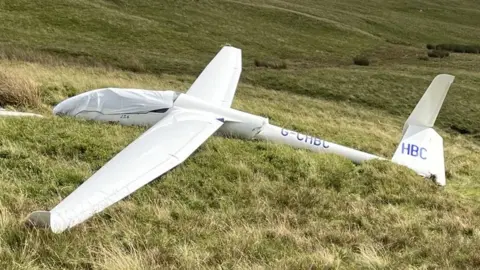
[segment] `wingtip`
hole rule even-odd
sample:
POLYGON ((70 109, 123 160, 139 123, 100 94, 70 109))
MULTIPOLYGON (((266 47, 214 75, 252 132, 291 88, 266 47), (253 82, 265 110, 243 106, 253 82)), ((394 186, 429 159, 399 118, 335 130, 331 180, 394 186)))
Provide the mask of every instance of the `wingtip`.
POLYGON ((51 215, 49 211, 37 211, 33 212, 27 217, 26 224, 27 225, 31 227, 40 228, 50 228, 51 226, 50 221, 51 221, 50 217, 51 215))
POLYGON ((42 229, 48 229, 54 233, 60 233, 67 229, 67 226, 63 226, 66 224, 55 214, 51 214, 53 213, 49 211, 40 210, 42 211, 35 211, 30 214, 27 218, 26 222, 25 222, 27 226, 42 229))
POLYGON ((231 51, 236 53, 240 53, 241 54, 242 49, 229 44, 227 44, 223 46, 222 47, 220 51, 231 51))
POLYGON ((33 113, 23 112, 11 111, 3 110, 4 109, 0 110, 0 116, 5 117, 35 117, 42 118, 45 116, 37 114, 33 113))
POLYGON ((451 82, 452 84, 455 79, 455 76, 450 74, 441 74, 437 75, 434 79, 443 79, 451 82))

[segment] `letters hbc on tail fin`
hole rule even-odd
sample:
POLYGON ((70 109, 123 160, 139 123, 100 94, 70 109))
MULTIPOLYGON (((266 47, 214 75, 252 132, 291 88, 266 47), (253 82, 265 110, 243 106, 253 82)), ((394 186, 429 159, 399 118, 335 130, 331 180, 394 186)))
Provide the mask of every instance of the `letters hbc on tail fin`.
POLYGON ((414 109, 405 123, 403 130, 403 137, 392 159, 393 162, 406 166, 416 171, 417 173, 426 177, 433 177, 436 183, 443 186, 446 184, 443 143, 443 139, 433 128, 435 122, 451 84, 454 82, 454 76, 444 74, 436 76, 414 109))
POLYGON ((395 163, 409 167, 421 175, 427 177, 434 177, 436 183, 443 186, 446 184, 443 147, 443 139, 436 131, 431 128, 416 126, 409 126, 402 139, 392 159, 395 163))

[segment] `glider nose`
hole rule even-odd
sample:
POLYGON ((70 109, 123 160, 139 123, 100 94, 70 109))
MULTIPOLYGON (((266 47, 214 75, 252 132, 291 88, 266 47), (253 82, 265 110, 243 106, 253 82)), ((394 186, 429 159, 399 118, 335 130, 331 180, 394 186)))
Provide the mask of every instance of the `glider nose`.
POLYGON ((53 108, 53 114, 56 115, 73 115, 78 103, 79 102, 75 102, 78 100, 78 96, 75 96, 64 100, 58 104, 53 108))
POLYGON ((64 109, 62 105, 63 102, 62 102, 58 104, 53 108, 53 114, 56 115, 61 115, 65 113, 63 113, 64 109))

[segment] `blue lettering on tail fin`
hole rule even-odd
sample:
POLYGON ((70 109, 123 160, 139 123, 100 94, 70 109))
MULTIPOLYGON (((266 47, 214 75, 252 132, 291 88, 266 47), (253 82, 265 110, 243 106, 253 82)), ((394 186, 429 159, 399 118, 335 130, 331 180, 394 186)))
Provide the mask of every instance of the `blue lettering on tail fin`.
POLYGON ((427 159, 426 153, 427 155, 427 149, 422 147, 421 149, 420 147, 420 157, 425 160, 427 159), (425 156, 424 154, 425 152, 425 156))
POLYGON ((408 144, 402 143, 402 154, 405 154, 405 151, 407 151, 407 155, 410 155, 410 144, 408 144))
POLYGON ((402 150, 402 154, 406 154, 415 157, 419 157, 424 160, 428 159, 427 158, 427 149, 423 147, 420 147, 414 144, 407 144, 402 142, 401 148, 402 150))

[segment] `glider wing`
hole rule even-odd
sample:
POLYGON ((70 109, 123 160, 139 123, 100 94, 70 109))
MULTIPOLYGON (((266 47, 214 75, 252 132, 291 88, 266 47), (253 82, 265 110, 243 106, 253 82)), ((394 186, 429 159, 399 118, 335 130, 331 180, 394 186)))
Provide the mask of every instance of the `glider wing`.
POLYGON ((187 158, 219 128, 223 123, 210 114, 179 109, 174 109, 167 115, 119 153, 79 187, 50 211, 37 211, 30 214, 28 221, 33 226, 50 228, 54 233, 59 233, 80 223, 111 205, 122 199, 181 163, 187 158))
POLYGON ((233 101, 233 100, 242 70, 242 54, 240 49, 229 46, 224 46, 217 54, 206 67, 194 82, 185 94, 193 96, 216 105, 224 107, 230 107, 233 101))
POLYGON ((29 116, 40 117, 44 117, 41 115, 32 113, 20 112, 12 111, 8 111, 0 107, 0 116, 13 116, 18 117, 29 116))

